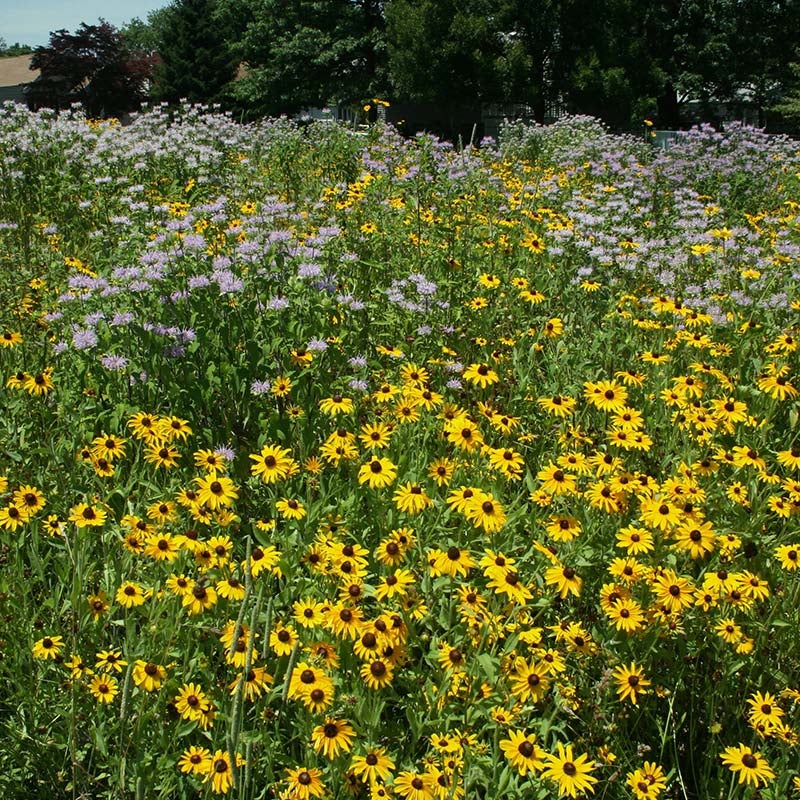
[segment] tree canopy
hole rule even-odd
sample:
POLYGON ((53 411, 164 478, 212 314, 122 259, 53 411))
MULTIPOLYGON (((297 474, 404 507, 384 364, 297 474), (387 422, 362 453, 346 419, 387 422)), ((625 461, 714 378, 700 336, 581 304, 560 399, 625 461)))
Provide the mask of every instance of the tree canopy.
POLYGON ((722 104, 756 109, 762 122, 790 112, 800 93, 800 77, 794 33, 800 28, 800 0, 498 0, 175 0, 143 21, 135 18, 122 30, 128 55, 113 58, 99 26, 83 26, 75 36, 94 42, 79 48, 66 31, 55 32, 51 47, 63 54, 55 73, 43 52, 36 57, 50 75, 58 75, 68 93, 82 92, 90 76, 98 91, 103 82, 88 65, 95 56, 70 56, 75 49, 100 53, 99 62, 129 63, 133 51, 159 55, 152 98, 165 101, 219 102, 240 107, 248 116, 286 114, 339 102, 357 108, 376 96, 398 102, 424 102, 441 109, 443 118, 458 108, 489 104, 520 106, 540 122, 563 110, 599 116, 617 128, 630 128, 648 117, 661 127, 673 128, 701 119, 716 121, 722 104))
POLYGON ((73 35, 64 29, 51 33, 49 45, 37 47, 31 60, 31 68, 40 70, 40 76, 30 87, 29 102, 36 106, 63 108, 74 102, 81 102, 91 116, 119 116, 136 108, 146 97, 155 59, 146 53, 130 50, 120 32, 105 20, 97 25, 82 24, 73 35))

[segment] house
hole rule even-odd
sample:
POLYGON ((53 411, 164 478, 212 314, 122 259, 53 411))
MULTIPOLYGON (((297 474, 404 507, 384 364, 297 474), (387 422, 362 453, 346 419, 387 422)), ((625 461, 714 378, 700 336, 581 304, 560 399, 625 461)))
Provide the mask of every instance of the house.
POLYGON ((24 104, 28 102, 24 91, 26 87, 39 77, 39 70, 31 70, 29 66, 32 58, 31 54, 0 58, 0 104, 7 101, 13 101, 24 104))

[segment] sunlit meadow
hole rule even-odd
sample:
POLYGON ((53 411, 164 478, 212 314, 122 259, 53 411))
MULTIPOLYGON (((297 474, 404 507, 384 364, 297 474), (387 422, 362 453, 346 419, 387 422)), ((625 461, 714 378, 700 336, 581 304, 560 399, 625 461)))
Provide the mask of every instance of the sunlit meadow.
POLYGON ((612 136, 591 118, 568 118, 548 128, 511 124, 478 147, 454 147, 426 135, 408 141, 384 126, 358 133, 327 123, 263 122, 247 126, 197 108, 145 111, 126 126, 5 106, 0 113, 0 394, 0 795, 4 798, 403 798, 413 800, 590 797, 612 800, 786 798, 800 792, 800 528, 799 368, 800 160, 796 143, 748 129, 694 129, 663 153, 643 139, 612 136))

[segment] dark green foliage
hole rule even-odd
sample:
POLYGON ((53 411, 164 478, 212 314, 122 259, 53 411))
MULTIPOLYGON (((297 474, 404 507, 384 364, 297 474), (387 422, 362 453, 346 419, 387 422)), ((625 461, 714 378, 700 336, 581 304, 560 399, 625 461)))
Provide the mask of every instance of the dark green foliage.
POLYGON ((464 3, 453 0, 394 0, 386 6, 388 49, 392 86, 401 97, 455 106, 483 101, 491 102, 498 94, 496 63, 502 52, 498 21, 493 14, 495 3, 484 0, 468 0, 464 3))
POLYGON ((235 86, 235 95, 248 104, 253 112, 271 114, 296 112, 307 107, 323 106, 330 102, 360 103, 364 99, 382 94, 385 88, 384 75, 383 18, 381 4, 375 0, 253 0, 239 52, 247 65, 246 74, 235 86))
POLYGON ((34 49, 33 47, 16 42, 12 45, 8 45, 3 37, 0 37, 0 57, 13 57, 32 53, 34 49))
POLYGON ((229 43, 232 37, 226 13, 227 5, 213 0, 176 0, 158 17, 156 27, 156 41, 160 62, 156 72, 156 82, 153 95, 156 100, 177 103, 184 98, 192 103, 213 102, 226 103, 228 85, 236 75, 238 61, 229 43))

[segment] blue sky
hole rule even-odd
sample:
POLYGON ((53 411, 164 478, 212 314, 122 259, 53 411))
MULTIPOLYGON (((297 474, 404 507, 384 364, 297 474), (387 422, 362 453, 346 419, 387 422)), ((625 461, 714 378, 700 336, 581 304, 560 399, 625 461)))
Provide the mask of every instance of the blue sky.
POLYGON ((9 45, 17 42, 34 46, 48 44, 50 31, 64 28, 72 32, 83 22, 96 24, 100 16, 118 28, 135 16, 145 20, 149 11, 169 5, 169 0, 0 0, 0 35, 9 45))

